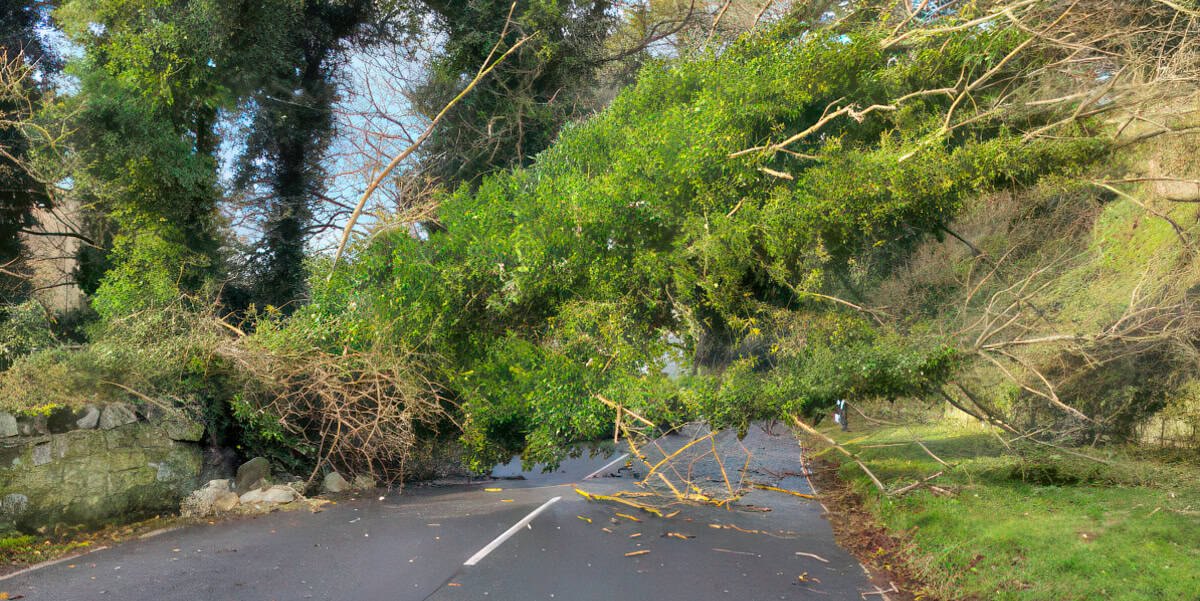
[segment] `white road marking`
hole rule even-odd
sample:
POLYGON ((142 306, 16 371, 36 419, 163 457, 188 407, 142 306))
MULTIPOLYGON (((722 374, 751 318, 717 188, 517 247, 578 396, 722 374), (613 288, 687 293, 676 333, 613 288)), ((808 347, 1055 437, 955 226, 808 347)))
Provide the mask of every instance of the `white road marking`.
POLYGON ((103 550, 109 548, 106 546, 100 546, 84 552, 71 555, 55 560, 40 563, 18 571, 0 577, 0 581, 6 580, 48 567, 67 562, 91 553, 103 550))
POLYGON ((502 544, 524 526, 528 525, 531 521, 552 504, 563 498, 559 496, 549 500, 526 516, 468 559, 463 565, 470 566, 474 566, 502 544))
POLYGON ((603 472, 615 464, 623 460, 628 457, 628 453, 624 453, 609 463, 588 475, 583 479, 590 479, 595 477, 602 472, 603 472))

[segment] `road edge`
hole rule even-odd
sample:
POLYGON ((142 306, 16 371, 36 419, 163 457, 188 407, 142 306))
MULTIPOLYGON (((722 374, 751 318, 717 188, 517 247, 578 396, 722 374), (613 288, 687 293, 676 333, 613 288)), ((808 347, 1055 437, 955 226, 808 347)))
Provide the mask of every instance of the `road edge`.
POLYGON ((880 591, 879 598, 891 601, 941 601, 939 597, 931 596, 929 590, 912 567, 911 546, 901 534, 892 532, 880 524, 873 513, 867 508, 863 498, 856 492, 838 474, 839 465, 822 458, 813 458, 810 453, 814 445, 803 437, 798 440, 804 451, 804 465, 811 484, 826 512, 823 516, 832 526, 836 543, 857 559, 863 566, 869 579, 880 591))

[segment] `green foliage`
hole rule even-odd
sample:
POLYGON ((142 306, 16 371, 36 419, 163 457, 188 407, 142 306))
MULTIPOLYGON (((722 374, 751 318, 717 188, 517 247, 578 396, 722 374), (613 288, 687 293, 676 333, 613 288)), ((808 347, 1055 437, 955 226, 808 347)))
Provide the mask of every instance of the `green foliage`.
MULTIPOLYGON (((49 179, 71 183, 71 196, 84 207, 82 219, 95 243, 117 251, 106 257, 90 257, 80 276, 90 285, 100 278, 93 271, 97 265, 111 264, 128 256, 132 238, 156 237, 181 249, 168 254, 190 253, 206 257, 205 272, 194 271, 176 274, 178 287, 196 293, 218 262, 216 161, 203 130, 197 135, 193 118, 187 124, 175 122, 172 108, 142 94, 140 90, 108 72, 95 61, 84 57, 70 64, 68 72, 79 79, 80 92, 44 108, 38 119, 69 128, 71 135, 52 144, 47 142, 38 148, 37 157, 49 179)), ((81 254, 94 255, 101 250, 86 245, 81 254)))
MULTIPOLYGON (((0 405, 8 410, 18 410, 50 404, 78 407, 95 402, 146 402, 138 393, 163 402, 180 404, 197 418, 214 417, 207 414, 208 406, 219 407, 230 369, 215 352, 224 340, 222 332, 190 303, 176 302, 125 315, 114 315, 111 319, 91 326, 90 342, 78 348, 58 347, 43 349, 21 358, 0 375, 0 405)), ((225 424, 210 422, 210 426, 223 432, 225 424)))
POLYGON ((290 470, 297 469, 302 470, 315 458, 311 456, 315 451, 299 437, 287 431, 279 416, 265 410, 251 402, 242 394, 238 393, 229 401, 230 416, 240 426, 237 448, 240 453, 247 457, 266 457, 274 464, 290 470))
POLYGON ((875 327, 857 315, 836 314, 798 317, 803 314, 784 315, 785 322, 772 324, 773 342, 758 334, 750 334, 738 348, 737 358, 722 373, 692 378, 683 385, 684 397, 691 414, 702 417, 714 426, 733 427, 743 431, 755 420, 775 419, 786 413, 811 416, 831 406, 839 399, 892 398, 924 395, 956 372, 962 361, 960 352, 939 336, 909 332, 905 336, 875 327))
POLYGON ((134 237, 118 239, 114 254, 116 266, 105 274, 98 289, 92 297, 92 305, 103 321, 110 322, 118 318, 149 309, 162 310, 177 302, 186 291, 185 283, 200 280, 209 265, 208 258, 191 252, 185 247, 172 243, 152 234, 145 234, 134 237))
POLYGON ((0 370, 6 369, 21 357, 35 351, 52 347, 57 343, 45 310, 38 302, 30 300, 20 304, 0 307, 0 370))
POLYGON ((476 185, 482 176, 510 167, 527 165, 533 157, 551 145, 562 126, 598 105, 590 94, 596 83, 595 72, 608 61, 602 58, 605 43, 620 12, 608 0, 543 0, 517 3, 510 23, 506 24, 512 2, 497 0, 467 2, 427 0, 421 3, 429 12, 442 49, 430 66, 426 79, 410 95, 419 111, 430 117, 438 113, 478 71, 499 41, 501 53, 523 35, 535 36, 482 81, 476 90, 450 111, 421 150, 434 174, 454 186, 466 181, 476 185), (506 39, 499 39, 507 28, 506 39))
POLYGON ((565 442, 607 433, 613 416, 594 396, 609 393, 622 403, 644 402, 664 419, 700 415, 717 424, 743 426, 750 420, 792 412, 815 413, 842 397, 899 396, 926 392, 955 372, 962 359, 932 327, 879 325, 828 299, 863 274, 883 273, 957 214, 967 196, 1034 183, 1043 175, 1072 171, 1103 153, 1103 144, 1086 139, 1026 142, 991 123, 942 135, 936 114, 950 102, 934 95, 858 120, 842 117, 782 152, 731 153, 779 141, 811 126, 833 102, 883 103, 924 88, 953 85, 966 66, 1003 56, 1024 38, 1008 29, 951 36, 940 51, 923 48, 895 55, 880 51, 878 32, 868 28, 845 35, 810 31, 789 22, 765 33, 744 37, 722 53, 650 64, 608 110, 570 126, 530 167, 483 179, 444 197, 438 218, 444 229, 423 243, 400 233, 382 233, 359 245, 329 282, 314 283, 313 304, 301 311, 299 325, 344 320, 342 327, 320 334, 323 346, 355 348, 381 337, 440 358, 431 376, 463 402, 466 443, 478 468, 520 450, 527 461, 544 461, 562 452, 565 442), (664 354, 676 347, 699 373, 672 391, 656 385, 664 354))
POLYGON ((553 459, 561 454, 562 447, 572 440, 593 439, 603 434, 606 422, 596 414, 603 412, 590 393, 600 374, 600 367, 581 364, 565 356, 514 338, 498 338, 494 349, 475 369, 460 376, 459 383, 465 400, 464 411, 468 417, 463 438, 474 469, 485 470, 498 462, 505 462, 515 454, 521 454, 527 463, 553 459))
POLYGON ((177 287, 188 293, 198 293, 208 277, 221 274, 221 236, 217 207, 223 193, 217 183, 218 121, 280 72, 286 80, 295 54, 281 51, 292 28, 304 23, 304 3, 282 0, 239 4, 209 0, 170 3, 157 0, 72 0, 60 3, 54 17, 71 42, 83 52, 69 62, 67 72, 76 80, 78 90, 45 109, 40 118, 71 133, 60 140, 42 142, 41 161, 50 181, 70 183, 70 194, 85 207, 92 235, 102 247, 115 237, 116 254, 103 260, 91 246, 83 251, 88 259, 80 274, 88 292, 98 278, 95 272, 132 256, 120 238, 150 235, 181 248, 170 252, 169 264, 186 252, 193 269, 177 275, 177 287))
POLYGON ((646 342, 657 334, 643 325, 623 306, 612 303, 574 303, 563 306, 546 331, 546 338, 535 344, 511 333, 495 340, 483 359, 471 369, 452 378, 452 388, 460 392, 467 417, 463 435, 474 468, 483 469, 519 453, 527 464, 542 463, 553 465, 568 451, 570 442, 597 439, 612 432, 612 413, 596 396, 618 398, 632 408, 669 421, 672 412, 664 401, 671 399, 672 389, 659 374, 668 346, 664 343, 646 342))
POLYGON ((28 547, 35 540, 33 536, 29 535, 21 535, 23 536, 8 537, 0 539, 0 552, 11 552, 20 548, 28 547))
POLYGON ((92 545, 92 541, 80 540, 59 540, 39 538, 29 535, 1 536, 5 533, 0 532, 0 561, 7 565, 32 565, 53 560, 92 545))

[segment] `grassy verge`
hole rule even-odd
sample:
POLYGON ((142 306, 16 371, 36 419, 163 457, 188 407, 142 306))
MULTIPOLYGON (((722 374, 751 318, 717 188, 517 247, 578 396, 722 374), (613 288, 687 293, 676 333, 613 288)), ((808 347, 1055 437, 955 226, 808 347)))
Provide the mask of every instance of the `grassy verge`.
POLYGON ((1036 445, 1017 446, 1010 452, 995 434, 980 427, 953 423, 873 428, 844 433, 831 430, 827 432, 857 454, 892 490, 945 468, 911 440, 919 440, 941 459, 956 466, 931 483, 953 492, 947 496, 920 489, 897 498, 882 497, 855 463, 833 450, 820 458, 834 462, 843 480, 863 499, 864 507, 885 527, 904 541, 913 572, 924 585, 917 598, 1012 600, 1200 600, 1200 465, 1195 458, 1157 456, 1128 449, 1087 450, 1112 462, 1109 466, 1036 445))
POLYGON ((55 560, 145 536, 164 530, 188 525, 198 521, 174 516, 157 516, 151 519, 125 525, 112 525, 96 530, 79 529, 75 531, 41 535, 29 535, 8 531, 0 532, 0 576, 43 562, 55 560))

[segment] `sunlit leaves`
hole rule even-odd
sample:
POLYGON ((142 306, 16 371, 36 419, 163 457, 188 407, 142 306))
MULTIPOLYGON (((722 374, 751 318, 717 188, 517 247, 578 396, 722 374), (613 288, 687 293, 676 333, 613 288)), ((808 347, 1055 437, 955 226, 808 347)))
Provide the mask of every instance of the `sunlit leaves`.
POLYGON ((915 335, 814 295, 844 292, 854 270, 870 276, 948 222, 969 195, 1015 185, 1089 161, 1101 147, 1089 141, 1026 143, 997 127, 963 128, 953 138, 937 135, 948 99, 931 96, 901 110, 838 119, 784 151, 728 157, 745 148, 777 142, 805 129, 839 106, 881 104, 926 87, 953 86, 969 62, 1011 46, 1012 34, 974 32, 955 38, 946 52, 886 56, 870 28, 847 36, 793 31, 785 27, 741 40, 723 53, 649 65, 608 110, 568 128, 530 167, 485 179, 477 189, 463 188, 444 199, 438 221, 447 229, 423 243, 383 235, 360 250, 339 293, 372 308, 360 317, 388 328, 395 339, 421 345, 447 358, 447 385, 466 400, 466 443, 480 464, 523 449, 527 459, 548 460, 569 440, 599 435, 610 425, 611 411, 592 401, 596 393, 654 406, 654 417, 700 416, 718 424, 739 425, 786 411, 814 412, 847 395, 890 397, 923 393, 952 374, 961 357, 936 333, 915 335), (700 373, 660 389, 660 357, 674 347, 681 348, 700 373))

